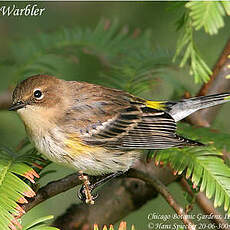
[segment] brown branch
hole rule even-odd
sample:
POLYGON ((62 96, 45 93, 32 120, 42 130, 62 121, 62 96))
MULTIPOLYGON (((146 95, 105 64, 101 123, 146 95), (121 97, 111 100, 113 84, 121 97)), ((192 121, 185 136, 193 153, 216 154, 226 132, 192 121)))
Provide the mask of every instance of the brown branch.
POLYGON ((123 178, 115 179, 103 187, 103 190, 100 191, 98 199, 95 201, 95 205, 89 207, 85 204, 75 204, 70 207, 63 215, 58 217, 55 221, 53 225, 61 229, 70 230, 91 230, 94 223, 97 223, 101 229, 104 224, 108 224, 115 223, 122 218, 137 209, 156 196, 156 192, 152 189, 148 187, 140 180, 123 178))
POLYGON ((188 216, 184 210, 177 202, 173 197, 166 187, 161 181, 150 175, 141 171, 133 169, 132 168, 129 172, 129 176, 133 177, 138 178, 146 182, 147 184, 152 186, 157 192, 161 194, 168 203, 181 218, 184 224, 188 230, 195 230, 196 228, 195 224, 188 218, 188 216))
MULTIPOLYGON (((197 95, 198 96, 208 95, 217 93, 230 92, 230 79, 225 78, 230 75, 230 39, 229 39, 215 66, 214 65, 213 73, 208 83, 204 84, 200 90, 197 95)), ((221 106, 209 107, 211 108, 201 110, 189 116, 186 120, 189 123, 198 126, 209 127, 211 122, 215 119, 219 111, 221 106)), ((206 198, 205 194, 200 192, 196 198, 196 202, 205 213, 210 214, 215 213, 214 219, 212 219, 215 223, 221 226, 226 226, 222 229, 229 229, 228 225, 223 218, 213 206, 212 202, 206 198), (215 218, 215 216, 218 217, 219 218, 215 218)), ((187 186, 186 189, 191 193, 192 193, 187 186)))
POLYGON ((199 192, 198 194, 194 195, 194 194, 187 182, 183 177, 180 181, 180 183, 183 189, 186 191, 193 197, 195 196, 196 202, 203 211, 208 215, 212 214, 213 218, 209 220, 217 225, 215 226, 222 226, 222 228, 220 229, 226 230, 230 230, 229 224, 225 221, 224 217, 215 209, 212 202, 207 198, 203 192, 199 192))
MULTIPOLYGON (((38 190, 35 197, 31 198, 28 203, 23 205, 22 208, 27 212, 31 209, 39 204, 44 201, 51 198, 56 195, 64 192, 78 185, 82 184, 83 183, 79 180, 78 173, 73 173, 61 179, 54 181, 51 182, 46 185, 38 190)), ((171 174, 169 169, 166 170, 164 169, 152 167, 152 163, 147 165, 140 161, 136 164, 139 169, 142 170, 146 171, 146 170, 153 175, 157 176, 155 177, 163 178, 166 183, 167 184, 174 180, 175 177, 171 174)))
POLYGON ((30 199, 28 203, 23 205, 22 207, 26 212, 28 211, 42 202, 56 195, 66 191, 82 183, 79 179, 77 173, 76 173, 69 175, 59 180, 53 181, 49 183, 45 186, 38 190, 35 197, 30 199))
MULTIPOLYGON (((203 85, 203 86, 200 90, 197 96, 213 94, 219 93, 228 92, 230 91, 230 79, 229 79, 225 77, 230 75, 230 41, 229 39, 219 59, 214 67, 212 76, 211 77, 209 82, 203 85)), ((210 108, 201 110, 189 116, 187 119, 188 122, 194 125, 197 125, 205 127, 209 127, 211 122, 214 120, 217 114, 220 109, 220 106, 215 106, 210 108)))
MULTIPOLYGON (((87 206, 83 204, 72 205, 65 214, 57 218, 53 225, 66 230, 82 229, 87 230, 92 229, 93 224, 96 223, 100 225, 114 223, 121 219, 124 216, 142 206, 149 200, 155 197, 159 192, 182 219, 187 229, 195 229, 195 226, 188 218, 182 207, 180 207, 172 196, 168 191, 165 185, 157 179, 154 174, 154 171, 142 163, 139 162, 138 169, 131 169, 128 173, 129 177, 139 178, 137 179, 123 178, 106 185, 101 192, 100 197, 96 202, 96 205, 92 206, 87 206), (110 198, 114 196, 114 200, 110 198), (147 183, 148 187, 143 181, 147 183)), ((160 169, 154 168, 159 173, 157 177, 164 179, 164 177, 167 173, 167 169, 160 169)), ((168 183, 175 179, 171 174, 171 179, 167 178, 168 183)))
MULTIPOLYGON (((98 199, 95 201, 95 205, 91 206, 86 205, 81 203, 72 205, 65 213, 57 218, 54 223, 54 226, 61 228, 59 229, 72 230, 82 229, 87 230, 92 229, 93 224, 96 223, 102 227, 102 225, 107 224, 115 223, 131 212, 138 209, 142 206, 148 201, 152 199, 157 196, 157 192, 152 186, 147 186, 142 180, 131 178, 118 178, 107 184, 100 190, 98 199)), ((153 177, 160 178, 163 180, 166 185, 174 181, 176 177, 171 174, 169 169, 164 168, 157 168, 151 164, 146 164, 140 161, 139 161, 135 167, 147 174, 153 177)))

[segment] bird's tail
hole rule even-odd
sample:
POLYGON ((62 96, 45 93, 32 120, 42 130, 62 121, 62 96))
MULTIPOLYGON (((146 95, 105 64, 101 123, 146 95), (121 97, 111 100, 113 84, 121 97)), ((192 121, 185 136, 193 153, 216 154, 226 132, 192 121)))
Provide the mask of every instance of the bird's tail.
POLYGON ((177 102, 166 102, 165 105, 167 108, 169 114, 173 117, 176 122, 183 119, 184 118, 197 111, 198 110, 206 108, 220 104, 230 101, 230 93, 221 93, 223 94, 219 94, 204 96, 196 97, 187 99, 183 99, 177 102))

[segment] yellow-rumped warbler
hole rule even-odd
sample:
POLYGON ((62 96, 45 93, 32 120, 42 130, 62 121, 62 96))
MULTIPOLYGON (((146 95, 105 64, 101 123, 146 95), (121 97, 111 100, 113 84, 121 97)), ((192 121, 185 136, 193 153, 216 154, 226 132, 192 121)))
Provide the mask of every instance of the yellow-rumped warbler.
POLYGON ((37 75, 29 78, 21 82, 15 89, 13 93, 12 104, 8 110, 16 110, 23 121, 28 135, 30 139, 37 149, 48 157, 52 161, 80 170, 89 175, 100 175, 107 174, 116 175, 120 172, 124 172, 128 170, 141 155, 140 149, 164 149, 172 147, 177 147, 201 145, 201 143, 184 138, 176 134, 176 122, 198 110, 226 102, 230 100, 230 93, 226 93, 180 100, 179 102, 159 101, 151 101, 139 98, 123 91, 84 82, 67 81, 44 75, 37 75))

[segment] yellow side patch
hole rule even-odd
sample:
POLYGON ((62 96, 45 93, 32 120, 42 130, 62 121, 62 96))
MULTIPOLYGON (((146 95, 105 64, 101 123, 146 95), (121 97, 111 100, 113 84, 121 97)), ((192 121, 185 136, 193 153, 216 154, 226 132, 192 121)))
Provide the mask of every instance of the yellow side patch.
POLYGON ((230 100, 230 96, 226 96, 225 98, 224 96, 224 100, 230 100))
POLYGON ((165 108, 165 102, 167 101, 146 101, 145 104, 146 106, 154 109, 160 110, 164 110, 165 108))
POLYGON ((90 146, 85 144, 81 141, 79 137, 76 137, 76 135, 72 135, 70 134, 68 138, 68 139, 65 140, 64 143, 68 149, 67 151, 73 156, 76 155, 91 153, 98 151, 102 148, 100 147, 94 146, 90 146))

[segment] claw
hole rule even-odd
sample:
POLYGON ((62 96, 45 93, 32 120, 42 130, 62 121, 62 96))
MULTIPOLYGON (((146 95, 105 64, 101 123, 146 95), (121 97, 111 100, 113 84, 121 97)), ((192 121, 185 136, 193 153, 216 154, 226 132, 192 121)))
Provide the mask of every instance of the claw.
POLYGON ((95 194, 90 193, 93 191, 93 185, 91 188, 90 185, 87 189, 85 185, 81 185, 83 186, 79 189, 77 196, 78 194, 78 198, 83 202, 88 203, 86 204, 91 204, 93 205, 96 198, 97 200, 98 195, 97 193, 95 194))
POLYGON ((83 202, 85 202, 86 198, 85 194, 84 190, 85 191, 84 185, 82 185, 82 186, 78 191, 77 195, 79 199, 83 202))
POLYGON ((99 197, 99 194, 98 193, 92 194, 92 191, 96 188, 94 184, 92 184, 89 186, 89 190, 94 201, 95 200, 99 197))
POLYGON ((79 178, 83 183, 82 187, 81 188, 78 193, 78 197, 83 201, 88 204, 94 204, 94 202, 93 198, 94 198, 91 194, 90 182, 88 178, 88 176, 83 174, 83 171, 79 171, 79 178))
POLYGON ((99 196, 99 194, 97 193, 93 194, 92 193, 93 200, 96 200, 99 196))
POLYGON ((92 194, 92 191, 99 186, 110 180, 115 177, 122 175, 125 172, 119 172, 121 171, 108 175, 107 177, 103 178, 98 181, 97 180, 94 184, 90 184, 89 178, 88 176, 83 174, 83 171, 79 171, 79 178, 83 183, 82 187, 80 189, 77 194, 79 199, 84 202, 88 204, 89 204, 93 205, 95 201, 98 197, 98 194, 92 194))

